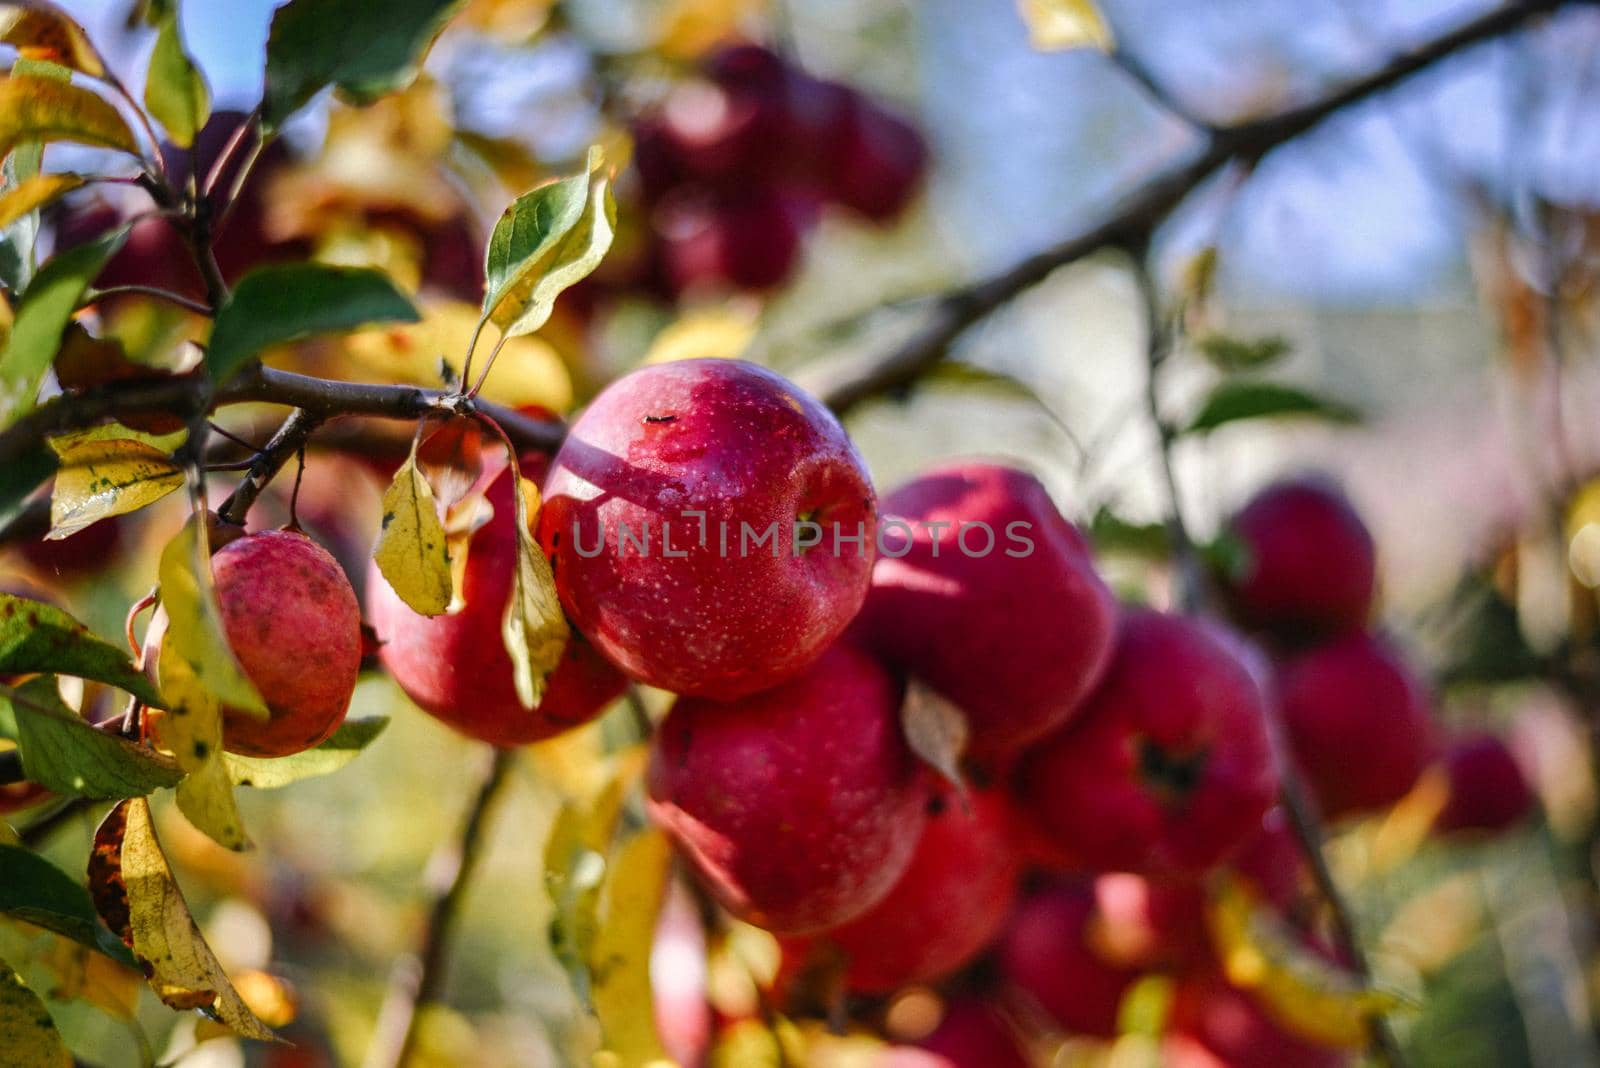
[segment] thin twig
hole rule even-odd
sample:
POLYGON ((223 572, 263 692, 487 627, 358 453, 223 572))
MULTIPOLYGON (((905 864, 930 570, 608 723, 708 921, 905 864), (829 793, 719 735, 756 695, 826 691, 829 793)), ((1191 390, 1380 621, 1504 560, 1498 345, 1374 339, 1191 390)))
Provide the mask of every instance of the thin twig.
POLYGON ((377 1023, 375 1038, 363 1063, 363 1068, 404 1068, 417 1042, 419 1011, 438 997, 444 977, 444 966, 467 886, 480 858, 488 816, 506 781, 515 756, 512 750, 496 749, 486 774, 455 839, 443 844, 429 863, 427 879, 433 895, 422 945, 416 956, 407 955, 395 965, 377 1023))
POLYGON ((90 295, 90 301, 97 301, 104 297, 122 294, 134 294, 148 296, 162 300, 200 315, 210 317, 214 314, 211 306, 169 290, 143 284, 123 284, 95 290, 90 295))
POLYGON ((218 510, 218 517, 229 523, 243 526, 250 507, 286 462, 304 448, 307 441, 321 423, 322 417, 297 407, 290 415, 268 443, 250 462, 247 475, 218 510))
MULTIPOLYGON (((1290 820, 1291 828, 1308 863, 1320 894, 1328 905, 1336 940, 1352 967, 1365 979, 1371 979, 1371 970, 1350 908, 1338 886, 1326 860, 1322 827, 1308 799, 1307 793, 1296 768, 1287 765, 1282 771, 1281 803, 1290 820)), ((1371 1046, 1380 1063, 1392 1068, 1403 1068, 1404 1059, 1388 1021, 1381 1013, 1368 1016, 1371 1046)))

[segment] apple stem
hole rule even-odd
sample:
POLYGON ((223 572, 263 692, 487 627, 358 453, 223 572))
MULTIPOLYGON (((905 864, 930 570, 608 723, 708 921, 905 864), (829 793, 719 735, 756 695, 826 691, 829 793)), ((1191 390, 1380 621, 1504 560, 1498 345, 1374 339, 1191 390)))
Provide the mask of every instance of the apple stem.
POLYGON ((424 879, 433 894, 422 944, 417 953, 403 955, 393 966, 388 990, 380 1010, 373 1041, 363 1062, 363 1068, 400 1068, 409 1061, 419 1035, 419 1010, 438 998, 451 939, 455 932, 467 887, 481 857, 488 818, 507 781, 516 754, 510 749, 496 749, 456 836, 440 844, 427 866, 424 879))

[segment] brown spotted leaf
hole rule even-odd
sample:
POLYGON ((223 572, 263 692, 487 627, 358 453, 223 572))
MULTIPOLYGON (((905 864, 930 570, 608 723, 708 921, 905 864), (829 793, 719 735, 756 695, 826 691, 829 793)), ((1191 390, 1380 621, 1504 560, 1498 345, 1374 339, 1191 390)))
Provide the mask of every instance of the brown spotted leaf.
POLYGON ((238 1036, 271 1041, 277 1036, 248 1009, 198 929, 156 837, 146 798, 126 802, 126 819, 120 859, 121 874, 126 888, 134 951, 145 970, 151 986, 166 1004, 176 1009, 201 1009, 224 1022, 238 1036))

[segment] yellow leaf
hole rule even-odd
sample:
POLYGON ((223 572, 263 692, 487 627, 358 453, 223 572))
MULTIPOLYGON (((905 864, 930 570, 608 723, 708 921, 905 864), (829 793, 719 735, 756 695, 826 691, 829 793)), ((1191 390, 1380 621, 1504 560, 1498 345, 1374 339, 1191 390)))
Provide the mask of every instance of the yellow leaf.
POLYGON ((0 1049, 6 1056, 5 1064, 14 1068, 71 1068, 73 1061, 42 1001, 5 962, 0 961, 0 1049))
POLYGON ((13 3, 0 10, 0 42, 11 45, 25 58, 53 62, 94 77, 104 75, 103 65, 81 26, 55 6, 38 3, 13 3))
POLYGON ((600 896, 600 920, 591 951, 590 964, 592 976, 591 1000, 602 1031, 602 1044, 619 1068, 638 1068, 669 1063, 655 1031, 649 970, 650 950, 670 871, 671 847, 660 829, 649 827, 626 839, 610 857, 600 896))
POLYGON ((1031 43, 1037 50, 1048 51, 1092 47, 1108 52, 1114 44, 1111 31, 1099 10, 1096 0, 1019 0, 1021 15, 1029 30, 1031 43))
POLYGON ((8 227, 18 219, 84 184, 85 179, 78 175, 66 173, 49 173, 29 177, 0 193, 0 228, 8 227))
POLYGON ((1230 983, 1252 994, 1271 1018, 1288 1031, 1319 1045, 1355 1049, 1367 1044, 1371 1019, 1407 1004, 1407 1000, 1395 992, 1376 988, 1361 977, 1313 951, 1276 911, 1262 901, 1246 879, 1228 875, 1217 884, 1208 906, 1208 924, 1217 956, 1230 983))
POLYGON ((384 494, 382 526, 373 558, 379 570, 400 598, 415 611, 424 615, 440 615, 449 608, 452 598, 452 577, 445 532, 437 512, 434 493, 416 463, 417 442, 413 441, 411 452, 384 494))
POLYGON ((745 352, 756 333, 756 321, 752 305, 737 311, 731 304, 688 312, 659 332, 652 342, 643 362, 653 364, 698 358, 737 359, 745 352))
POLYGON ((0 156, 24 141, 68 141, 115 149, 137 155, 139 150, 132 133, 117 111, 104 99, 84 88, 45 77, 12 74, 0 78, 0 156))
POLYGON ((570 633, 558 599, 551 565, 534 540, 532 525, 540 507, 538 488, 523 478, 514 455, 510 466, 516 483, 514 493, 517 548, 512 590, 503 621, 503 637, 513 665, 515 688, 524 708, 534 709, 542 697, 545 682, 562 658, 570 633))
POLYGON ((176 651, 171 640, 163 641, 158 660, 158 682, 170 708, 158 722, 158 736, 187 774, 175 787, 178 807, 195 827, 228 849, 240 851, 251 847, 238 811, 223 750, 221 703, 200 684, 188 662, 176 651))
MULTIPOLYGON (((359 332, 346 339, 341 350, 350 376, 360 380, 438 386, 442 366, 459 376, 480 312, 465 301, 431 301, 421 306, 422 321, 359 332)), ((557 413, 566 412, 573 404, 573 389, 568 368, 555 348, 542 337, 524 335, 506 340, 480 394, 484 399, 511 407, 538 406, 557 413)), ((482 338, 473 364, 480 369, 491 345, 482 338)))
POLYGON ((239 1036, 274 1041, 274 1033, 253 1014, 233 986, 196 925, 155 835, 146 798, 128 801, 120 859, 121 874, 126 888, 134 952, 146 969, 151 986, 166 1004, 176 1009, 203 1008, 216 1015, 239 1036))
POLYGON ((186 663, 199 686, 230 708, 265 719, 269 714, 265 702, 236 659, 225 633, 211 572, 209 547, 202 516, 201 523, 192 518, 162 551, 158 571, 160 597, 167 619, 167 632, 163 642, 164 649, 170 647, 186 663))
POLYGON ((901 723, 908 744, 914 753, 957 787, 964 786, 959 764, 968 743, 969 727, 965 714, 953 703, 914 677, 909 681, 901 711, 901 723))
POLYGON ((127 438, 86 440, 80 435, 66 435, 49 440, 60 461, 51 496, 51 531, 45 536, 50 539, 64 538, 101 519, 138 510, 184 485, 183 469, 162 451, 143 441, 127 438))

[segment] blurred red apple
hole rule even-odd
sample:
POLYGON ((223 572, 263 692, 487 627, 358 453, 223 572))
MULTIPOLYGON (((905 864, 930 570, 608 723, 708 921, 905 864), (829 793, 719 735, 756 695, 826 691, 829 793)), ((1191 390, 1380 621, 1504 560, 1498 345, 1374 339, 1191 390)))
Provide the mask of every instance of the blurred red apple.
POLYGON ((1009 987, 1068 1032, 1107 1038, 1116 1035, 1121 1000, 1140 974, 1138 969, 1108 962, 1090 942, 1090 924, 1097 908, 1092 888, 1086 883, 1059 883, 1034 890, 1019 903, 998 948, 999 969, 1009 987))
POLYGON ((1535 806, 1534 795, 1518 764, 1502 740, 1489 733, 1478 733, 1455 739, 1446 748, 1443 761, 1449 784, 1449 801, 1434 823, 1434 830, 1444 833, 1466 831, 1498 832, 1514 827, 1528 816, 1535 806))

